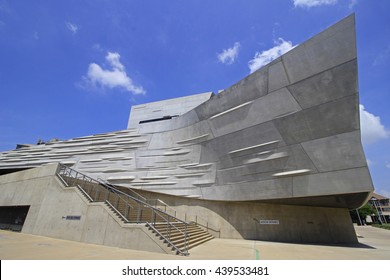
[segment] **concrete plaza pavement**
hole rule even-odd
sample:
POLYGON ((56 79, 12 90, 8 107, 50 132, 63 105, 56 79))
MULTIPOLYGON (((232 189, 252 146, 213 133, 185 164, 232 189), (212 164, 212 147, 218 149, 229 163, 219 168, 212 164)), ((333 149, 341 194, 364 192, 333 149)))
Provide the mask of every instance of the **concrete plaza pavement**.
POLYGON ((103 259, 112 260, 126 260, 130 259, 151 260, 165 260, 184 259, 205 260, 209 259, 222 260, 253 260, 257 259, 274 260, 336 260, 340 259, 353 260, 390 260, 390 231, 369 226, 354 227, 359 238, 359 244, 340 246, 342 245, 322 245, 282 243, 261 241, 229 239, 215 239, 190 250, 190 256, 186 257, 126 249, 76 242, 7 231, 0 231, 0 260, 7 260, 95 260, 103 259))

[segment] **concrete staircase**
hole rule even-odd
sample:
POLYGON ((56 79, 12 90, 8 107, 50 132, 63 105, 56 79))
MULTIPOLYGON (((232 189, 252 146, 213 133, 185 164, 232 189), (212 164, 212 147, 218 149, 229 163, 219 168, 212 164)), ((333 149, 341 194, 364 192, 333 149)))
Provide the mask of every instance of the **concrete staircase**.
POLYGON ((124 223, 144 224, 155 234, 158 239, 169 247, 177 254, 188 255, 188 250, 214 238, 211 234, 195 223, 188 223, 177 218, 147 203, 146 199, 129 189, 121 187, 117 187, 107 183, 98 181, 68 167, 60 165, 57 175, 67 187, 76 187, 91 203, 98 202, 104 202, 119 219, 124 223))
POLYGON ((156 237, 160 235, 155 231, 157 230, 164 235, 169 235, 171 241, 175 246, 181 250, 185 250, 185 249, 189 250, 214 238, 213 236, 195 223, 188 224, 178 224, 174 227, 170 227, 165 224, 157 224, 153 227, 148 226, 150 230, 156 233, 156 237), (182 232, 185 232, 187 236, 187 239, 183 238, 182 232))

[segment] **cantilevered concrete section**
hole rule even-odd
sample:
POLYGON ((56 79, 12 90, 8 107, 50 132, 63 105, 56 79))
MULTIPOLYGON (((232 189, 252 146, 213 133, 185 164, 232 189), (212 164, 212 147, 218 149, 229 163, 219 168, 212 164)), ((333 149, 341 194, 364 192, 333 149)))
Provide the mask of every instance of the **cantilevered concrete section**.
POLYGON ((156 199, 161 197, 173 207, 208 217, 221 229, 221 237, 287 241, 322 242, 343 242, 356 240, 347 210, 361 206, 367 199, 373 187, 360 139, 357 64, 354 15, 351 15, 218 94, 206 93, 180 98, 133 106, 126 130, 78 138, 22 148, 0 154, 0 170, 4 172, 40 166, 47 163, 60 162, 95 179, 99 178, 114 185, 147 192, 156 199), (260 230, 262 220, 276 223, 260 230), (351 225, 346 228, 333 217, 351 225), (334 231, 330 222, 337 224, 338 230, 334 231))

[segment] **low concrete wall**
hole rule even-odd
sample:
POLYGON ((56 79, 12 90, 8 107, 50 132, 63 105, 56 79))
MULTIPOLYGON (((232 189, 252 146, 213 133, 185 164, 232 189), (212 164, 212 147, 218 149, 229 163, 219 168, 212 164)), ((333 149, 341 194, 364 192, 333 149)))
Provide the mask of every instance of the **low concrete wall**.
POLYGON ((126 225, 120 222, 116 216, 102 203, 88 203, 80 193, 73 188, 64 188, 61 182, 55 175, 57 165, 54 164, 1 176, 0 177, 0 206, 31 205, 21 232, 31 234, 76 241, 110 246, 163 253, 167 252, 167 248, 162 248, 145 226, 135 225, 126 225), (81 216, 80 220, 66 220, 65 216, 81 216))
MULTIPOLYGON (((240 238, 257 240, 302 243, 354 243, 358 242, 349 213, 348 209, 340 208, 282 205, 247 202, 225 202, 194 199, 159 194, 155 195, 176 210, 179 218, 190 220, 195 220, 195 215, 202 224, 208 222, 211 227, 220 229, 220 238, 240 238), (279 224, 259 224, 260 220, 277 220, 279 224)), ((143 195, 153 197, 153 194, 144 192, 143 195)))

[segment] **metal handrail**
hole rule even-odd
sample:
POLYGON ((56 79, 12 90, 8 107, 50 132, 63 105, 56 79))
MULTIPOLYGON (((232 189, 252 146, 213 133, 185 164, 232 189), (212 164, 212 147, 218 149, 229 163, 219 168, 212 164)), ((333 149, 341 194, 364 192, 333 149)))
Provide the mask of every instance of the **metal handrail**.
POLYGON ((94 200, 82 187, 78 186, 75 186, 89 199, 87 200, 93 201, 94 200))
POLYGON ((115 188, 110 186, 111 185, 104 185, 107 187, 110 189, 111 189, 117 193, 127 196, 138 203, 143 205, 145 207, 150 208, 153 210, 171 217, 178 221, 183 223, 188 224, 187 222, 167 213, 156 207, 154 207, 148 203, 131 196, 130 195, 115 188))
MULTIPOLYGON (((210 225, 210 224, 207 220, 203 218, 198 216, 199 215, 195 215, 195 221, 189 221, 207 229, 208 230, 214 231, 214 232, 218 233, 218 234, 220 238, 220 230, 216 230, 214 225, 210 225), (200 222, 199 219, 204 221, 203 222, 203 223, 200 222), (215 228, 212 228, 213 227, 215 228)), ((186 219, 187 221, 187 217, 186 215, 186 219)))
MULTIPOLYGON (((171 222, 170 222, 168 217, 172 217, 172 216, 166 213, 162 212, 158 209, 152 209, 153 214, 154 218, 154 222, 150 223, 146 222, 147 225, 151 226, 156 233, 157 233, 166 241, 180 253, 183 254, 188 255, 188 237, 189 235, 185 232, 184 232, 177 227, 171 222), (171 242, 171 230, 172 226, 174 228, 184 236, 184 240, 185 244, 184 248, 186 253, 184 253, 175 245, 171 242), (156 220, 155 214, 156 216, 156 214, 162 218, 165 221, 169 228, 169 232, 168 236, 164 235, 159 231, 155 228, 156 220), (161 216, 162 213, 168 216, 167 220, 162 214, 161 216), (157 210, 156 212, 154 211, 157 210)), ((184 223, 187 229, 187 227, 188 223, 182 221, 182 225, 184 223)))
MULTIPOLYGON (((123 195, 133 200, 139 204, 152 210, 152 223, 146 222, 147 225, 152 227, 163 239, 180 253, 184 255, 188 255, 188 234, 184 232, 175 226, 169 219, 170 218, 186 225, 186 229, 188 224, 188 223, 169 214, 147 203, 119 190, 107 183, 100 179, 102 182, 90 177, 75 170, 65 165, 59 164, 56 174, 60 177, 62 181, 67 181, 61 175, 76 179, 98 184, 104 187, 109 191, 108 197, 111 191, 116 194, 118 198, 117 206, 119 203, 119 199, 122 199, 127 205, 134 209, 134 208, 120 196, 123 195), (170 237, 171 230, 172 226, 174 228, 184 236, 185 244, 185 252, 184 252, 171 242, 170 237), (156 220, 156 214, 160 217, 165 221, 169 228, 169 232, 168 237, 164 235, 155 228, 156 220), (165 219, 164 215, 167 217, 165 219), (71 174, 74 173, 74 176, 71 174), (78 176, 81 175, 81 178, 78 176)), ((125 221, 129 220, 110 202, 109 203, 108 199, 104 201, 109 204, 125 221)), ((83 188, 83 186, 77 185, 78 188, 82 190, 83 193, 87 194, 91 201, 95 201, 83 188)), ((138 216, 137 222, 141 222, 140 221, 138 216)), ((66 182, 67 186, 70 185, 66 182)))
MULTIPOLYGON (((110 187, 115 189, 115 186, 114 188, 113 185, 110 184, 103 180, 102 178, 98 177, 97 180, 100 183, 104 185, 106 185, 110 187)), ((127 190, 129 190, 137 196, 141 198, 144 202, 147 202, 147 199, 130 188, 127 188, 127 190)), ((118 192, 119 190, 116 189, 118 192)))
MULTIPOLYGON (((151 224, 147 222, 146 223, 147 225, 161 237, 169 244, 178 252, 183 255, 189 255, 188 250, 188 234, 184 233, 185 235, 185 252, 184 252, 180 249, 168 239, 159 231, 151 224)), ((180 232, 180 229, 179 230, 180 232)))
POLYGON ((152 205, 153 205, 153 203, 150 202, 154 201, 155 203, 154 202, 155 207, 157 208, 157 202, 162 204, 165 209, 164 210, 166 213, 168 208, 169 209, 175 214, 172 216, 177 217, 176 214, 176 210, 172 207, 170 206, 160 199, 148 199, 147 202, 152 205))
POLYGON ((107 199, 105 202, 106 203, 123 219, 127 222, 129 222, 129 220, 124 216, 123 215, 118 209, 111 204, 111 201, 110 203, 107 199))
MULTIPOLYGON (((162 218, 168 223, 172 225, 174 227, 179 231, 184 234, 186 235, 188 234, 183 232, 178 228, 171 222, 169 222, 169 217, 173 217, 172 216, 166 213, 162 212, 164 214, 168 216, 168 219, 167 219, 161 215, 162 214, 157 212, 156 214, 157 214, 162 218)), ((182 225, 184 223, 187 227, 188 223, 184 222, 181 222, 182 225)), ((153 223, 154 225, 156 224, 156 220, 155 218, 153 223)), ((159 209, 156 210, 160 211, 159 209)))

